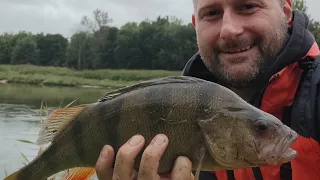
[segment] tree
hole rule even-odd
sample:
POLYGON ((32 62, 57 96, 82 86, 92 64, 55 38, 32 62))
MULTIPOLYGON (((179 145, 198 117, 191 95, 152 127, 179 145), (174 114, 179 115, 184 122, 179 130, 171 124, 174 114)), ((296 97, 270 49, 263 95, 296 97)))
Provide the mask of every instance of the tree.
POLYGON ((46 65, 57 66, 63 66, 66 60, 66 56, 68 44, 68 40, 66 38, 59 34, 48 34, 44 35, 43 33, 36 35, 36 39, 39 51, 39 58, 37 62, 38 65, 43 65, 48 66, 46 65))
POLYGON ((314 35, 317 42, 318 43, 320 43, 320 26, 319 22, 312 18, 310 14, 306 11, 308 11, 308 7, 306 5, 306 1, 304 0, 292 0, 294 9, 300 10, 301 11, 307 14, 310 20, 309 29, 314 35))
POLYGON ((107 12, 103 12, 103 11, 99 9, 95 9, 93 13, 93 20, 92 20, 86 16, 83 16, 80 23, 90 29, 96 42, 96 43, 93 44, 94 46, 96 57, 92 59, 92 64, 94 69, 96 69, 101 63, 102 58, 103 60, 102 52, 104 48, 103 47, 104 42, 103 44, 104 39, 107 35, 107 31, 104 30, 107 25, 112 22, 112 20, 109 16, 107 12))
POLYGON ((35 62, 38 57, 38 52, 37 45, 34 39, 30 36, 26 36, 18 39, 14 48, 12 52, 11 64, 35 64, 35 62))
POLYGON ((84 31, 80 31, 72 35, 68 48, 68 53, 67 58, 68 60, 67 65, 70 67, 76 68, 79 69, 79 70, 88 68, 88 66, 86 62, 87 57, 91 50, 89 44, 90 38, 91 38, 90 34, 84 31))
POLYGON ((0 64, 10 64, 12 55, 13 47, 14 49, 15 42, 13 42, 13 34, 5 33, 0 36, 0 64))

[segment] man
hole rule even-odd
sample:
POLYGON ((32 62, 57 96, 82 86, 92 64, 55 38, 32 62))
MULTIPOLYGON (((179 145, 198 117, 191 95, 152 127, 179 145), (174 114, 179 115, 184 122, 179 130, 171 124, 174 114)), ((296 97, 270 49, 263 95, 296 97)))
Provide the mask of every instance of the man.
MULTIPOLYGON (((194 0, 194 15, 192 19, 196 32, 199 51, 186 64, 183 75, 193 76, 219 83, 230 88, 247 101, 263 110, 276 116, 299 133, 299 138, 292 146, 298 153, 298 157, 287 164, 268 167, 238 169, 233 171, 203 172, 200 179, 215 179, 222 180, 233 179, 242 180, 265 179, 270 180, 291 179, 295 180, 306 179, 320 179, 320 134, 319 129, 320 125, 318 105, 319 94, 318 90, 320 79, 319 68, 314 60, 319 53, 319 49, 312 34, 307 30, 308 24, 308 17, 299 11, 292 11, 292 0, 194 0)), ((111 166, 114 154, 112 147, 105 146, 96 165, 97 174, 100 180, 111 179, 121 179, 126 180, 133 176, 132 169, 134 158, 141 150, 144 144, 144 139, 140 136, 135 136, 128 143, 123 145, 116 157, 116 164, 113 170, 111 166)), ((142 179, 152 180, 161 178, 157 173, 158 162, 167 145, 168 140, 166 136, 159 134, 143 153, 141 170, 134 175, 142 179)), ((171 174, 171 179, 183 179, 187 180, 195 178, 191 172, 191 163, 186 157, 179 157, 171 174)))

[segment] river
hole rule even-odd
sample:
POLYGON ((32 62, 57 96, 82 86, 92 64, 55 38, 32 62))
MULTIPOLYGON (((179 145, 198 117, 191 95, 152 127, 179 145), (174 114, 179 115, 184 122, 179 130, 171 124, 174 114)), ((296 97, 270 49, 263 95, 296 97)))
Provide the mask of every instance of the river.
POLYGON ((35 142, 37 138, 38 131, 39 131, 41 118, 45 119, 46 113, 40 110, 40 107, 42 100, 49 110, 64 106, 75 100, 74 105, 94 102, 111 89, 84 88, 64 87, 53 87, 29 85, 17 84, 0 84, 0 161, 0 179, 4 179, 6 173, 10 174, 15 171, 24 166, 26 159, 30 161, 37 155, 39 148, 37 145, 19 141, 20 140, 25 140, 35 142))

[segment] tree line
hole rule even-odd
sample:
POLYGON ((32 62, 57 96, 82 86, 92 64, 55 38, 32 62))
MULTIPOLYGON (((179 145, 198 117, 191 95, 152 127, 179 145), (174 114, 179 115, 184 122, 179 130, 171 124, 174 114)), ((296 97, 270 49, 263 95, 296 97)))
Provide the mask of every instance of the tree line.
MULTIPOLYGON (((0 64, 30 64, 42 66, 56 66, 67 67, 80 70, 85 69, 152 69, 181 70, 187 61, 197 50, 197 45, 194 27, 191 23, 183 25, 182 21, 175 17, 161 16, 154 20, 145 20, 139 23, 135 22, 128 22, 120 28, 111 26, 112 19, 107 15, 109 14, 98 9, 93 12, 93 18, 83 16, 80 22, 87 29, 76 31, 69 39, 59 34, 46 34, 42 33, 34 34, 23 31, 15 34, 11 33, 3 33, 0 37, 0 64)), ((311 21, 309 28, 315 35, 317 42, 320 42, 320 23, 310 17, 311 21)), ((299 0, 294 0, 294 7, 307 12, 305 1, 299 0)))

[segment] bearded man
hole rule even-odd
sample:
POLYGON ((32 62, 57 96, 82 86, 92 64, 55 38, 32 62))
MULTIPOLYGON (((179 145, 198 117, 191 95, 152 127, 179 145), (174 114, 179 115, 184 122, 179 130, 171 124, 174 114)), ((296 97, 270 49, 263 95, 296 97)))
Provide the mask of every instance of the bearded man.
MULTIPOLYGON (((227 180, 231 179, 242 180, 257 180, 261 179, 274 180, 310 180, 320 179, 320 99, 319 95, 320 79, 320 67, 317 66, 319 62, 315 60, 319 54, 319 49, 314 37, 308 29, 309 19, 304 13, 292 9, 292 0, 193 0, 194 6, 194 13, 192 20, 196 33, 199 50, 187 63, 183 71, 183 75, 196 77, 218 83, 231 89, 249 103, 275 116, 296 131, 300 135, 292 147, 298 152, 298 156, 290 162, 285 164, 255 168, 244 168, 231 171, 222 170, 213 172, 201 172, 200 180, 227 180)), ((106 145, 101 152, 101 156, 97 161, 96 168, 97 174, 100 180, 118 179, 125 180, 135 177, 141 180, 166 179, 182 179, 186 180, 194 178, 191 161, 185 157, 178 158, 170 176, 165 177, 157 175, 157 169, 160 159, 168 144, 168 138, 164 135, 157 135, 154 142, 163 142, 149 144, 142 157, 142 163, 147 163, 148 170, 140 169, 143 173, 137 173, 132 177, 132 163, 137 155, 143 149, 144 141, 143 136, 135 136, 130 140, 135 145, 125 144, 120 148, 122 154, 118 155, 115 161, 121 161, 122 166, 112 169, 114 153, 111 146, 106 145)))

